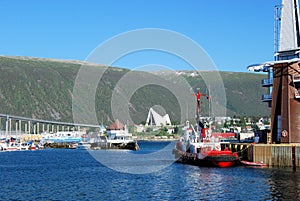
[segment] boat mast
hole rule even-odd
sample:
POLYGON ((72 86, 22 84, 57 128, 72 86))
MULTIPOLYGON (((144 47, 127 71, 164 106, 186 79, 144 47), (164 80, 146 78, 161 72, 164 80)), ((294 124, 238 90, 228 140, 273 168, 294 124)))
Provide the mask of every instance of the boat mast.
POLYGON ((204 127, 203 123, 200 121, 201 105, 201 97, 205 96, 208 100, 210 98, 208 94, 201 94, 200 90, 201 89, 197 88, 197 94, 194 94, 196 97, 197 98, 196 113, 197 130, 198 135, 199 133, 200 140, 202 140, 202 132, 201 132, 204 127))

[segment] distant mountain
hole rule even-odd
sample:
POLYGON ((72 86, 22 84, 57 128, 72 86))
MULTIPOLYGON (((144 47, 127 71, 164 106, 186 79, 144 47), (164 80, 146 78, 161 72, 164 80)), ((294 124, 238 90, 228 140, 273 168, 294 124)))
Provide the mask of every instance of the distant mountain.
MULTIPOLYGON (((227 108, 227 116, 267 116, 271 113, 267 105, 261 102, 261 95, 266 93, 266 89, 261 87, 261 81, 267 75, 248 73, 226 72, 217 72, 205 71, 201 72, 183 71, 158 72, 152 73, 137 71, 130 71, 127 69, 103 66, 79 61, 64 61, 52 59, 45 59, 22 57, 12 57, 0 56, 0 113, 50 120, 63 121, 72 122, 73 117, 72 110, 72 99, 74 96, 74 87, 76 78, 79 71, 82 66, 103 71, 103 74, 96 90, 95 97, 95 106, 96 116, 99 122, 106 124, 113 122, 114 107, 121 113, 129 110, 129 114, 135 124, 146 120, 149 108, 154 106, 159 107, 169 114, 172 121, 180 121, 181 112, 180 105, 174 92, 169 90, 160 79, 165 79, 172 83, 181 82, 186 82, 191 87, 195 93, 197 88, 202 88, 204 93, 207 87, 202 77, 206 77, 214 73, 219 73, 223 81, 227 101, 224 106, 227 108), (133 87, 132 91, 127 91, 121 88, 124 86, 133 87), (144 86, 138 84, 143 82, 145 79, 148 84, 144 86), (115 97, 116 101, 111 100, 115 97)), ((82 100, 87 99, 82 93, 82 100)), ((84 85, 88 91, 89 85, 84 85)), ((88 81, 89 77, 85 79, 88 81)))

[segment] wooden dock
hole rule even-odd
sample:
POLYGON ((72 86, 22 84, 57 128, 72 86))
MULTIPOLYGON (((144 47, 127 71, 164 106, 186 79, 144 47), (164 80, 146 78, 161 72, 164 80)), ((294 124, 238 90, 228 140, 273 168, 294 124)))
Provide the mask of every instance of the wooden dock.
POLYGON ((293 167, 293 145, 294 147, 294 164, 296 167, 300 167, 300 144, 255 144, 250 147, 251 150, 252 148, 253 156, 253 162, 258 162, 262 161, 268 165, 268 166, 281 167, 293 167))
POLYGON ((253 162, 262 162, 271 167, 300 167, 300 143, 290 144, 254 144, 236 143, 232 143, 227 147, 233 151, 238 152, 239 156, 244 160, 247 160, 253 162))

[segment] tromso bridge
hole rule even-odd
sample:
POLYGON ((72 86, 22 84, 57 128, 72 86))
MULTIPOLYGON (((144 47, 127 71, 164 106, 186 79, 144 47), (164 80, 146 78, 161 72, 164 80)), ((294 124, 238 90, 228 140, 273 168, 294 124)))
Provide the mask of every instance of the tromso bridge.
POLYGON ((14 135, 29 134, 39 134, 45 132, 54 133, 62 131, 78 131, 83 128, 99 128, 99 125, 85 124, 73 123, 65 122, 53 121, 37 119, 18 116, 5 114, 0 114, 0 126, 1 130, 0 132, 0 136, 6 136, 6 137, 14 135))

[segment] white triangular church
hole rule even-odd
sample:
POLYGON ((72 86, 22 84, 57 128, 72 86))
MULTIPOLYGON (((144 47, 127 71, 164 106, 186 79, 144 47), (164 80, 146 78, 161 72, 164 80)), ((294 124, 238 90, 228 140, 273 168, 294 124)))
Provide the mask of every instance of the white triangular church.
POLYGON ((154 112, 153 108, 149 108, 151 109, 149 110, 146 122, 146 126, 171 126, 171 123, 169 115, 167 114, 163 116, 162 116, 155 111, 154 112))

